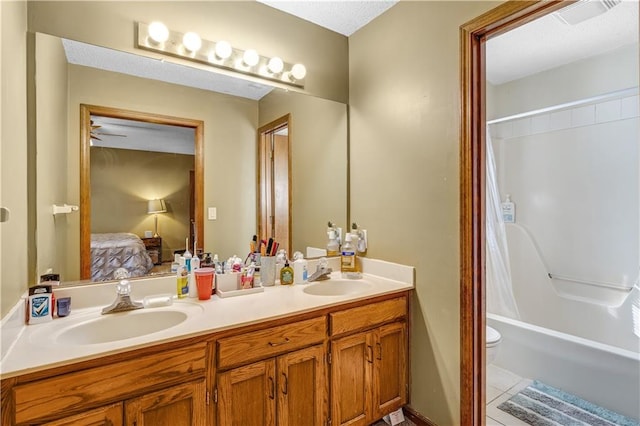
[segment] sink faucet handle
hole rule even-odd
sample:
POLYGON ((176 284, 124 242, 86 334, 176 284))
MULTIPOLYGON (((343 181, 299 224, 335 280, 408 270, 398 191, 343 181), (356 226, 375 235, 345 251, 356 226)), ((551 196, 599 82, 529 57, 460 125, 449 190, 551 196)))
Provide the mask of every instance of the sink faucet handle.
POLYGON ((131 291, 131 285, 129 281, 127 280, 121 280, 116 286, 116 291, 118 295, 130 295, 131 291))

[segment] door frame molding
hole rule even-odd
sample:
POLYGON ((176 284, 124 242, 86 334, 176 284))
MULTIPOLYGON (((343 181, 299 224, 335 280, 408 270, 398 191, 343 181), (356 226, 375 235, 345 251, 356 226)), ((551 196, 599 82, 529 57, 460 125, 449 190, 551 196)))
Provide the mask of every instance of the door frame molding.
POLYGON ((195 206, 195 219, 197 230, 198 244, 204 244, 203 217, 204 191, 204 121, 143 112, 134 111, 117 108, 84 104, 80 104, 80 276, 81 280, 91 279, 91 257, 90 253, 91 233, 91 194, 90 171, 90 153, 91 115, 145 122, 193 128, 195 132, 194 146, 195 150, 194 166, 195 174, 194 202, 195 206))
POLYGON ((486 130, 485 43, 487 39, 518 27, 575 2, 575 0, 510 0, 468 22, 460 27, 460 82, 461 104, 460 153, 460 387, 460 420, 462 425, 484 425, 486 416, 485 405, 485 313, 485 198, 485 134, 486 130))

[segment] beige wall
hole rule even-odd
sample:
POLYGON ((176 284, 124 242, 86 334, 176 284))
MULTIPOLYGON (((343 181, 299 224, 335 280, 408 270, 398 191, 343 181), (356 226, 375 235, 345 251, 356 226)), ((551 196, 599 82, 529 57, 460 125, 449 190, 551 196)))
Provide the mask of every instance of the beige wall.
MULTIPOLYGON (((171 29, 182 32, 196 31, 205 39, 213 41, 226 40, 236 47, 246 49, 253 48, 265 56, 279 56, 290 63, 301 62, 308 68, 305 90, 311 94, 343 102, 348 100, 348 42, 346 37, 253 1, 156 2, 152 1, 133 2, 93 1, 29 2, 29 31, 41 32, 107 47, 157 57, 158 55, 134 49, 134 21, 147 22, 158 20, 163 22, 171 29)), ((181 63, 179 59, 166 57, 166 60, 181 63)))
POLYGON ((289 132, 290 143, 292 199, 292 213, 295 219, 292 224, 293 237, 291 255, 296 251, 306 252, 306 246, 325 248, 327 241, 326 228, 329 220, 344 228, 347 224, 347 105, 325 99, 278 91, 273 91, 259 101, 259 125, 264 125, 289 113, 291 114, 289 132))
POLYGON ((1 80, 0 89, 1 93, 0 186, 0 206, 7 208, 11 211, 10 221, 0 224, 0 244, 1 248, 0 267, 0 313, 3 317, 15 304, 27 287, 28 275, 27 258, 28 254, 27 155, 27 96, 26 91, 27 59, 27 38, 26 34, 27 16, 27 3, 23 2, 1 1, 0 6, 0 14, 2 34, 1 41, 1 80))
MULTIPOLYGON (((204 229, 206 250, 225 256, 246 252, 247 239, 255 233, 256 216, 255 197, 256 131, 258 116, 258 102, 242 98, 187 87, 74 65, 69 65, 68 133, 67 155, 69 191, 68 198, 70 204, 79 204, 79 104, 97 105, 199 120, 204 120, 204 161, 206 165, 204 173, 204 206, 215 206, 218 210, 218 218, 214 221, 205 220, 204 229)), ((79 270, 79 215, 68 215, 68 241, 70 248, 66 257, 69 274, 79 270)))
POLYGON ((350 69, 351 219, 369 231, 369 256, 416 266, 416 291, 413 299, 410 344, 411 368, 411 406, 441 426, 459 424, 460 394, 459 357, 459 128, 460 124, 459 57, 459 26, 497 5, 489 2, 400 2, 351 37, 349 55, 350 69))
POLYGON ((162 239, 163 261, 173 260, 173 250, 184 249, 185 239, 189 236, 190 224, 189 210, 190 206, 189 179, 189 172, 194 169, 194 155, 189 155, 98 147, 94 146, 91 150, 91 228, 92 233, 131 232, 143 238, 145 231, 154 231, 154 215, 147 214, 147 201, 153 199, 164 199, 167 206, 167 213, 158 214, 158 232, 162 239))
POLYGON ((50 268, 64 278, 69 276, 64 268, 64 258, 58 254, 66 251, 66 237, 67 215, 52 215, 52 204, 62 205, 67 202, 67 176, 64 172, 67 168, 66 150, 59 148, 65 145, 67 140, 66 119, 66 109, 61 107, 67 103, 67 63, 63 48, 58 38, 36 33, 35 38, 35 75, 36 95, 35 109, 36 161, 35 180, 37 185, 35 189, 37 210, 36 243, 37 269, 36 276, 40 276, 50 268))

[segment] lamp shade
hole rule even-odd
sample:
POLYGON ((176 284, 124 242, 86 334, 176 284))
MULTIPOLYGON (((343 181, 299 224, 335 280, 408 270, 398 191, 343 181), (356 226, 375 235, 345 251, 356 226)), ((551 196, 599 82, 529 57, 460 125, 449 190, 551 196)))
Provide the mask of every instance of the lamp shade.
POLYGON ((155 199, 153 200, 149 200, 148 203, 148 209, 147 213, 150 214, 159 213, 163 213, 167 211, 165 201, 162 199, 155 199))

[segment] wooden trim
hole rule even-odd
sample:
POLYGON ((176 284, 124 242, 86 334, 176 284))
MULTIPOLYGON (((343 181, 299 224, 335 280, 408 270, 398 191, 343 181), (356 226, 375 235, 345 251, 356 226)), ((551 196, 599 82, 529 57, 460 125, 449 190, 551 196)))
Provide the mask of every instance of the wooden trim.
POLYGON ((90 167, 90 145, 91 115, 97 115, 106 117, 193 128, 195 132, 195 158, 194 162, 195 172, 195 218, 197 230, 197 239, 200 244, 204 243, 203 221, 204 185, 204 121, 156 114, 133 111, 109 107, 80 104, 80 279, 85 280, 91 278, 90 238, 91 230, 91 198, 90 167))
POLYGON ((485 106, 485 55, 484 46, 487 39, 515 28, 570 4, 573 0, 522 1, 511 0, 461 26, 460 33, 461 59, 460 63, 461 111, 460 148, 460 245, 460 287, 460 351, 461 355, 460 376, 461 383, 460 420, 463 425, 482 425, 485 421, 485 288, 484 278, 485 256, 484 212, 485 200, 485 152, 484 148, 486 127, 485 106))
MULTIPOLYGON (((258 170, 256 178, 257 197, 256 198, 256 209, 257 213, 256 218, 256 227, 258 237, 265 235, 262 224, 263 220, 263 193, 262 184, 264 177, 262 176, 263 168, 261 163, 262 159, 263 146, 266 140, 266 134, 274 132, 283 127, 288 127, 287 147, 288 157, 288 181, 287 185, 288 195, 288 210, 287 215, 288 237, 286 243, 286 247, 280 247, 286 249, 289 254, 292 246, 292 180, 291 157, 291 143, 292 129, 291 114, 287 114, 260 127, 257 133, 257 141, 256 170, 258 170)), ((273 198, 271 204, 273 206, 273 198)))
POLYGON ((428 418, 422 415, 409 406, 403 407, 404 411, 405 418, 411 421, 418 426, 438 426, 428 418))

